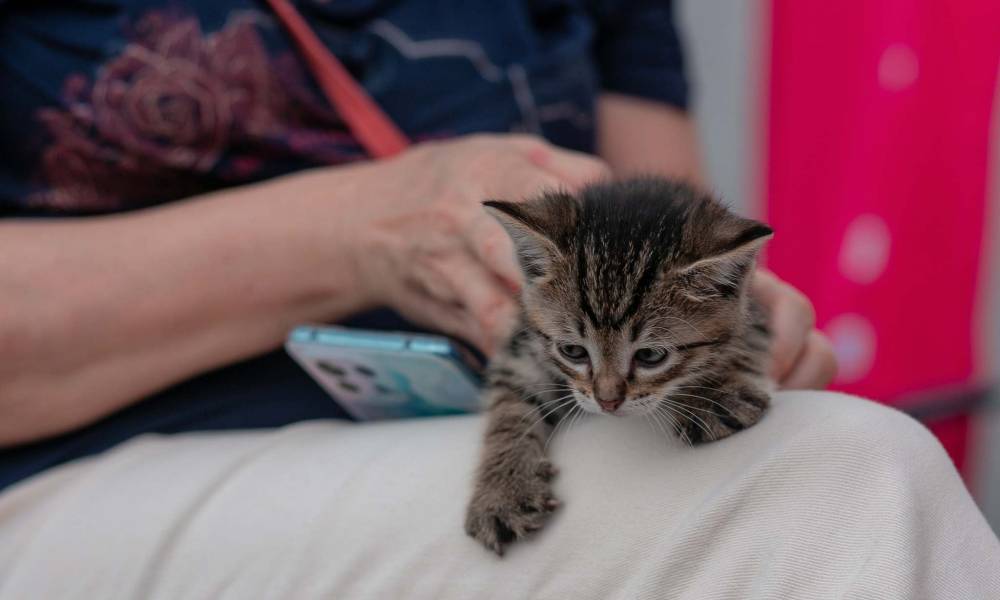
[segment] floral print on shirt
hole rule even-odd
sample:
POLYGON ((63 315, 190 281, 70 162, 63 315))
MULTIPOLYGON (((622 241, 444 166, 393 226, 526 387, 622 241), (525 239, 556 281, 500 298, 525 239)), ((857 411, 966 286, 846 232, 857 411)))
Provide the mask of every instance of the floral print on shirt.
POLYGON ((308 86, 307 77, 293 56, 271 59, 250 17, 234 17, 219 31, 205 35, 196 18, 178 18, 154 11, 137 23, 133 37, 119 54, 101 66, 92 80, 82 75, 71 75, 64 83, 64 107, 39 109, 37 114, 53 141, 42 153, 41 171, 48 188, 29 199, 32 205, 77 211, 104 211, 156 203, 272 175, 284 159, 330 165, 364 157, 362 150, 337 116, 308 86))

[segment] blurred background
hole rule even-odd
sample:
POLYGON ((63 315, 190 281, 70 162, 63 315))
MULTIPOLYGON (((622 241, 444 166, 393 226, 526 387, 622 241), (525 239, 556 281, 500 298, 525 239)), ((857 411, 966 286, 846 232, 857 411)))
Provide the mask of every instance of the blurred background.
POLYGON ((678 7, 710 180, 720 196, 742 211, 768 220, 777 231, 768 251, 767 264, 813 298, 820 327, 831 337, 842 368, 834 387, 899 407, 924 421, 944 444, 995 530, 1000 531, 1000 365, 995 357, 1000 344, 1000 245, 997 240, 1000 191, 1000 3, 995 0, 907 0, 824 2, 785 0, 680 0, 678 7))

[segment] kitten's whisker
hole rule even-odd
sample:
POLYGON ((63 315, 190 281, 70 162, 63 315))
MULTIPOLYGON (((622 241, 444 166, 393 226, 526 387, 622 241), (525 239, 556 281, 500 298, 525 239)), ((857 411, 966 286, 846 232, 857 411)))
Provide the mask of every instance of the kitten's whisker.
POLYGON ((573 386, 565 384, 540 384, 538 385, 529 386, 522 388, 526 391, 533 391, 541 389, 541 390, 564 389, 573 389, 573 386))
POLYGON ((646 413, 642 416, 644 417, 644 422, 650 427, 654 434, 658 433, 657 432, 653 424, 653 420, 651 416, 651 413, 646 413))
MULTIPOLYGON (((571 412, 570 416, 567 419, 568 422, 561 435, 566 436, 571 429, 586 415, 586 412, 578 405, 574 408, 577 410, 571 412)), ((545 447, 547 448, 548 441, 545 447)), ((550 436, 550 438, 554 436, 550 436)))
POLYGON ((571 387, 561 387, 559 388, 546 388, 535 391, 530 394, 528 398, 537 396, 542 394, 556 392, 570 392, 575 390, 571 387))
POLYGON ((676 389, 703 389, 707 390, 721 393, 725 393, 725 391, 721 389, 705 386, 682 385, 678 386, 672 386, 676 389))
MULTIPOLYGON (((731 409, 716 400, 698 395, 682 393, 677 392, 672 394, 672 395, 688 397, 699 399, 710 403, 718 406, 727 412, 731 415, 735 416, 731 409)), ((684 405, 689 407, 694 408, 689 405, 684 405)))
POLYGON ((670 436, 667 430, 662 421, 663 416, 659 409, 659 405, 658 404, 655 410, 650 413, 646 413, 652 416, 656 423, 659 430, 663 435, 665 439, 669 440, 670 436))
POLYGON ((693 443, 682 426, 679 425, 675 411, 673 411, 669 405, 663 404, 657 404, 657 411, 662 411, 664 417, 670 420, 671 423, 674 430, 688 446, 693 446, 693 443))
POLYGON ((532 418, 536 414, 540 414, 567 400, 569 396, 563 396, 563 397, 554 399, 538 405, 533 405, 534 411, 531 411, 522 417, 522 421, 532 418))
MULTIPOLYGON (((535 406, 535 410, 542 414, 529 428, 533 427, 539 422, 568 404, 574 401, 573 394, 569 394, 547 402, 540 405, 535 406)), ((522 421, 530 416, 530 413, 522 417, 522 421)))
POLYGON ((581 407, 578 412, 577 416, 574 421, 570 424, 570 427, 576 426, 577 423, 585 418, 587 413, 581 407))
POLYGON ((708 439, 714 439, 714 437, 711 433, 711 429, 704 418, 691 411, 693 407, 676 401, 675 407, 683 412, 684 414, 689 415, 692 422, 697 422, 702 430, 705 432, 708 439))
POLYGON ((648 412, 643 415, 645 422, 649 425, 652 430, 654 434, 663 434, 662 429, 657 428, 655 424, 655 412, 648 412))
POLYGON ((560 420, 557 424, 552 430, 547 437, 543 446, 543 452, 547 451, 547 447, 550 442, 555 435, 558 430, 568 421, 570 416, 574 414, 575 411, 579 409, 579 405, 575 405, 570 411, 569 415, 560 420))
POLYGON ((714 437, 711 433, 710 429, 705 421, 701 417, 686 409, 689 407, 678 402, 673 401, 666 397, 664 401, 670 404, 672 408, 679 410, 689 422, 699 426, 705 434, 709 440, 714 439, 714 437))
MULTIPOLYGON (((575 388, 568 386, 562 386, 558 387, 542 388, 536 390, 524 397, 524 399, 528 399, 549 393, 567 392, 571 392, 575 391, 575 388)), ((526 389, 525 392, 530 391, 526 389)))
POLYGON ((532 384, 525 386, 525 389, 532 389, 545 386, 564 387, 571 387, 566 383, 560 383, 553 381, 545 381, 541 382, 532 384))
POLYGON ((674 426, 675 430, 679 435, 684 443, 690 447, 694 446, 694 444, 686 430, 678 423, 676 418, 674 418, 674 426))
MULTIPOLYGON (((718 413, 712 410, 694 406, 686 403, 669 398, 670 394, 666 399, 687 409, 691 410, 695 410, 709 414, 716 417, 718 413)), ((680 396, 687 396, 684 394, 674 394, 680 396)))
POLYGON ((554 388, 552 389, 548 389, 533 393, 522 397, 523 400, 528 400, 532 398, 546 394, 552 393, 565 392, 571 392, 575 391, 571 388, 554 388))
POLYGON ((558 430, 563 428, 569 421, 571 416, 575 414, 575 410, 571 409, 568 415, 561 419, 548 435, 543 446, 543 452, 546 452, 549 444, 558 431, 558 430))
POLYGON ((531 405, 537 408, 543 408, 551 405, 566 398, 573 396, 573 390, 568 390, 569 393, 559 397, 552 399, 546 400, 536 404, 531 405))
MULTIPOLYGON (((539 417, 527 427, 525 431, 515 442, 515 444, 521 442, 526 436, 530 434, 535 427, 549 416, 575 402, 575 400, 571 395, 562 398, 560 403, 550 410, 539 417)), ((562 418, 557 425, 562 422, 562 418)), ((525 417, 522 417, 522 422, 525 417)))

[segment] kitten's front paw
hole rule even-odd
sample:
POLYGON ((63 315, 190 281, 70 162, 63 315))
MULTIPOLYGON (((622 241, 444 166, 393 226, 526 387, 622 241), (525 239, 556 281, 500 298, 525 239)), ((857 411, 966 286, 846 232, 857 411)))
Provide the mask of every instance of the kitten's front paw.
POLYGON ((541 461, 532 472, 519 475, 496 477, 481 477, 467 510, 465 531, 488 549, 502 556, 506 546, 542 528, 549 516, 561 503, 552 495, 550 482, 557 470, 547 461, 541 461))
POLYGON ((711 404, 701 404, 693 410, 689 407, 688 412, 682 420, 680 429, 683 437, 691 444, 700 444, 723 439, 755 424, 763 417, 770 403, 769 394, 750 386, 737 388, 731 392, 705 399, 711 400, 711 404))

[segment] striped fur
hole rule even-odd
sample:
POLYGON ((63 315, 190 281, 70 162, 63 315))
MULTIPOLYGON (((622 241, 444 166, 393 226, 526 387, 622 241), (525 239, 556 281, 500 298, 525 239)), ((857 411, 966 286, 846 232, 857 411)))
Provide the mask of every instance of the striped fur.
POLYGON ((756 423, 769 405, 765 372, 768 338, 765 316, 747 295, 748 281, 759 249, 772 232, 766 225, 734 215, 714 199, 686 184, 655 177, 591 185, 575 196, 556 191, 524 203, 492 201, 485 204, 511 234, 527 282, 521 298, 521 322, 504 350, 491 361, 484 393, 489 412, 482 460, 466 521, 466 532, 500 555, 508 544, 541 527, 558 502, 552 497, 549 481, 556 473, 544 450, 555 428, 593 412, 620 402, 613 415, 645 418, 694 445, 720 439, 756 423), (568 345, 586 349, 584 360, 572 360, 559 349, 568 345), (640 362, 640 356, 662 355, 667 357, 658 365, 640 362))

